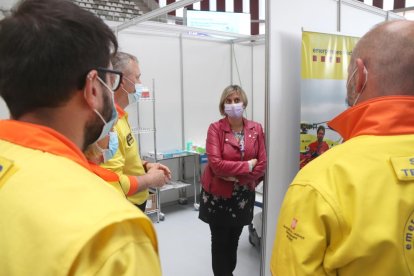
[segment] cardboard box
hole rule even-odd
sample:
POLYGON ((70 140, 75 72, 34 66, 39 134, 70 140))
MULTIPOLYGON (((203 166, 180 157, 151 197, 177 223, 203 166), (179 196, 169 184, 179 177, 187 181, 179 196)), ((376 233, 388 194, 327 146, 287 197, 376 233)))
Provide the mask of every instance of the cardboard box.
POLYGON ((157 209, 157 198, 156 194, 153 194, 151 192, 148 198, 146 203, 146 207, 145 211, 148 212, 153 211, 157 209))

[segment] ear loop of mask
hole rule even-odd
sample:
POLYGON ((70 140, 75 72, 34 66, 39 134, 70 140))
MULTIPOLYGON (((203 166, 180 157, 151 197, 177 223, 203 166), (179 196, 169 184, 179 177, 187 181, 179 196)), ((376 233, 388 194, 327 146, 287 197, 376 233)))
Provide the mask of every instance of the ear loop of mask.
MULTIPOLYGON (((98 81, 102 83, 101 84, 105 86, 112 94, 111 96, 113 97, 113 95, 112 89, 99 77, 98 76, 98 81)), ((100 113, 97 109, 93 109, 95 113, 99 116, 104 123, 104 124, 108 124, 109 121, 107 122, 100 113)), ((112 98, 113 102, 115 100, 112 98)), ((114 105, 114 102, 113 103, 114 105)))
MULTIPOLYGON (((135 92, 135 89, 134 91, 134 92, 131 92, 131 93, 126 90, 123 86, 123 84, 121 84, 120 88, 121 88, 123 92, 124 92, 128 95, 132 93, 136 93, 135 92)), ((124 79, 130 82, 130 83, 134 85, 134 90, 135 88, 135 86, 134 82, 133 82, 126 77, 124 75, 123 79, 124 79)))
MULTIPOLYGON (((364 67, 365 80, 363 86, 357 96, 353 104, 353 106, 355 106, 361 94, 362 94, 367 83, 368 77, 368 72, 365 66, 364 67)), ((355 92, 356 94, 356 91, 355 92)))
POLYGON ((120 87, 122 91, 126 93, 128 96, 130 93, 126 91, 123 87, 122 85, 121 87, 120 87))
MULTIPOLYGON (((93 110, 104 123, 104 124, 108 123, 106 121, 100 113, 95 109, 93 109, 93 110)), ((109 89, 110 89, 103 81, 102 82, 98 76, 98 80, 102 83, 109 89)), ((84 97, 86 100, 86 87, 83 92, 84 92, 84 97)), ((93 80, 92 79, 89 75, 88 78, 89 80, 93 80)))

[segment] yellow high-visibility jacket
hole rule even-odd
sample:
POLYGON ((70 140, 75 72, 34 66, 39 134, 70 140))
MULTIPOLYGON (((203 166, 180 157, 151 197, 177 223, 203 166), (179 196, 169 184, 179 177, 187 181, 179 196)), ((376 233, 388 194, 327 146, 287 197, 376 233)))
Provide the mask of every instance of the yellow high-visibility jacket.
POLYGON ((50 128, 11 120, 0 121, 0 275, 161 275, 156 235, 151 222, 144 214, 121 197, 112 186, 96 175, 81 151, 68 139, 50 128))
POLYGON ((119 115, 118 120, 114 128, 118 136, 119 144, 118 149, 113 158, 101 165, 102 167, 110 170, 118 174, 120 178, 120 184, 125 195, 127 195, 128 200, 137 205, 144 203, 147 199, 149 195, 148 189, 136 193, 139 184, 135 176, 140 176, 146 173, 139 155, 139 151, 137 142, 132 134, 130 126, 128 122, 128 113, 124 111, 121 107, 117 105, 117 110, 119 115))
POLYGON ((400 96, 387 96, 368 101, 347 110, 330 122, 330 126, 341 134, 346 142, 331 149, 310 163, 299 172, 289 187, 280 211, 275 242, 271 259, 271 270, 273 275, 287 276, 292 275, 340 275, 353 276, 358 275, 393 276, 414 275, 414 97, 400 96))

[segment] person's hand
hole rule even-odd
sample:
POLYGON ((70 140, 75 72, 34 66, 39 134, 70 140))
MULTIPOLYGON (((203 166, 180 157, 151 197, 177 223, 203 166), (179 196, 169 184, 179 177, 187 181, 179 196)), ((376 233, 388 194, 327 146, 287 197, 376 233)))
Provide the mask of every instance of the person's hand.
POLYGON ((153 169, 161 170, 163 171, 166 178, 167 178, 167 182, 171 180, 171 173, 170 169, 166 166, 162 164, 158 163, 146 163, 146 167, 148 172, 153 169))
POLYGON ((238 179, 236 177, 230 176, 226 177, 222 176, 220 178, 226 181, 237 182, 238 182, 238 179))
POLYGON ((147 172, 148 182, 148 186, 154 188, 159 188, 165 185, 168 181, 164 174, 164 171, 153 168, 149 171, 147 172))
POLYGON ((250 159, 249 162, 251 162, 252 166, 253 169, 255 167, 257 163, 257 159, 253 158, 255 159, 250 159))
POLYGON ((254 163, 252 163, 253 165, 253 169, 255 167, 258 161, 256 158, 250 160, 254 163))

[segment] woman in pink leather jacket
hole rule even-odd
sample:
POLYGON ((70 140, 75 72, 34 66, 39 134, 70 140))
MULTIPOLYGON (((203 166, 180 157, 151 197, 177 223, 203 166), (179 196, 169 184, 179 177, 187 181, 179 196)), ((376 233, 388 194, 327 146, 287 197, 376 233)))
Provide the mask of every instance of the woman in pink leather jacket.
POLYGON ((267 161, 263 130, 260 124, 243 118, 243 114, 248 102, 245 92, 237 85, 232 85, 225 88, 220 99, 219 109, 224 118, 210 125, 207 136, 206 147, 208 162, 201 179, 202 187, 200 198, 200 207, 199 218, 210 225, 212 246, 212 267, 215 276, 231 275, 236 266, 238 241, 244 226, 252 222, 255 197, 255 188, 264 175, 267 161))

